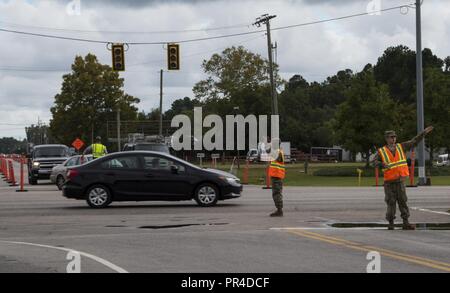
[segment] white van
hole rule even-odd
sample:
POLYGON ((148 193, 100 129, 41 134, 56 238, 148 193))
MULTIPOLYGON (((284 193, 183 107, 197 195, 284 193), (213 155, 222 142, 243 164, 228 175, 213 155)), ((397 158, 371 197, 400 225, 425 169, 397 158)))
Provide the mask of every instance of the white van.
MULTIPOLYGON (((255 162, 266 162, 271 160, 270 155, 270 144, 268 145, 263 143, 259 143, 258 145, 258 149, 250 149, 248 153, 247 154, 247 160, 254 163, 255 162)), ((291 158, 291 146, 290 142, 281 142, 280 147, 283 151, 285 158, 285 163, 288 163, 295 162, 295 158, 291 158)))
POLYGON ((437 166, 450 166, 449 155, 450 154, 445 154, 443 155, 439 155, 436 165, 437 166))

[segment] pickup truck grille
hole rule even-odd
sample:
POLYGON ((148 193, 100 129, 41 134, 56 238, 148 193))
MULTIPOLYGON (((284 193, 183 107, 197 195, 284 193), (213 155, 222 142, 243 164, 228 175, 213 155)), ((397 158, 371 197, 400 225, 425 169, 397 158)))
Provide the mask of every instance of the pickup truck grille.
POLYGON ((55 166, 63 163, 64 161, 65 163, 65 159, 61 160, 53 161, 41 161, 39 162, 40 164, 39 168, 42 169, 51 169, 55 166))

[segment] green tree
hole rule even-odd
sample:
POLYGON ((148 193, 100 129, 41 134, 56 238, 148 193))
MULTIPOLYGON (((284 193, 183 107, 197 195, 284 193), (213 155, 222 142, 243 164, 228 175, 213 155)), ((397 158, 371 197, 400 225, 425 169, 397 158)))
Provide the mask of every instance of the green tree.
MULTIPOLYGON (((416 74, 416 52, 403 45, 399 45, 399 46, 387 48, 374 67, 375 77, 377 81, 388 85, 392 98, 396 101, 410 104, 416 102, 415 96, 416 74)), ((426 68, 442 68, 444 64, 444 61, 435 56, 430 49, 426 48, 422 52, 424 70, 426 68)))
POLYGON ((280 122, 280 126, 282 130, 282 138, 290 140, 294 146, 303 151, 308 153, 312 146, 333 146, 333 130, 329 122, 334 117, 337 106, 343 102, 346 98, 344 94, 349 87, 353 77, 353 72, 349 69, 339 71, 336 75, 328 77, 323 83, 314 82, 309 84, 300 74, 294 75, 287 83, 285 88, 280 97, 280 113, 282 118, 280 122))
POLYGON ((100 64, 95 55, 89 54, 84 58, 77 56, 72 67, 72 72, 63 76, 63 80, 61 92, 55 96, 54 106, 50 109, 53 116, 50 122, 50 128, 53 135, 61 142, 68 145, 76 138, 79 137, 87 143, 91 143, 94 136, 100 135, 106 144, 107 132, 107 121, 112 121, 116 120, 117 110, 120 108, 122 120, 135 120, 137 117, 137 109, 134 104, 139 103, 139 99, 126 94, 122 90, 124 81, 117 72, 112 71, 110 66, 100 64))
MULTIPOLYGON (((202 65, 203 70, 208 78, 199 82, 194 86, 193 91, 197 99, 205 103, 206 112, 212 112, 219 115, 228 115, 233 113, 233 108, 238 106, 241 114, 266 114, 270 113, 271 106, 269 75, 269 65, 268 61, 257 54, 250 52, 241 46, 228 48, 220 54, 214 54, 209 61, 205 60, 202 65)), ((278 67, 275 63, 274 70, 277 84, 281 85, 282 81, 278 74, 278 67)))
POLYGON ((333 125, 334 127, 336 141, 346 149, 352 152, 353 154, 362 153, 366 159, 367 164, 369 164, 369 157, 371 152, 375 146, 379 146, 384 142, 383 137, 385 129, 394 129, 398 126, 395 125, 396 105, 389 95, 388 86, 376 83, 372 68, 357 74, 354 78, 350 87, 345 94, 348 99, 338 107, 333 125))
POLYGON ((450 114, 450 76, 439 69, 429 68, 427 71, 427 77, 424 83, 424 101, 425 119, 426 125, 434 125, 434 130, 426 139, 427 144, 430 148, 432 154, 436 148, 443 148, 450 149, 450 141, 449 130, 450 124, 449 120, 450 114))
POLYGON ((3 154, 22 154, 26 153, 26 140, 19 141, 12 137, 2 137, 4 138, 0 138, 0 153, 3 154))
POLYGON ((170 109, 165 112, 164 114, 164 118, 169 120, 173 118, 174 116, 182 114, 190 116, 192 116, 194 107, 199 106, 201 106, 201 102, 199 100, 195 99, 190 99, 189 97, 185 97, 182 99, 178 99, 173 102, 170 109))
POLYGON ((34 145, 58 143, 58 141, 51 135, 51 131, 49 130, 49 126, 40 123, 37 125, 33 124, 25 128, 28 143, 30 143, 34 145))
POLYGON ((445 66, 444 68, 444 72, 449 73, 450 73, 450 56, 449 56, 445 58, 444 62, 445 66))

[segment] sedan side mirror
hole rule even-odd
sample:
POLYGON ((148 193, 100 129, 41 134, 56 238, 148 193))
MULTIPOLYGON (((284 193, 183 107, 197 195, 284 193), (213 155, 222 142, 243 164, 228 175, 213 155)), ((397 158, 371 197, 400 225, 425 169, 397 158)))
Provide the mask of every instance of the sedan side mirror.
POLYGON ((176 165, 171 165, 170 169, 171 167, 171 172, 174 174, 178 174, 179 170, 179 167, 176 165))

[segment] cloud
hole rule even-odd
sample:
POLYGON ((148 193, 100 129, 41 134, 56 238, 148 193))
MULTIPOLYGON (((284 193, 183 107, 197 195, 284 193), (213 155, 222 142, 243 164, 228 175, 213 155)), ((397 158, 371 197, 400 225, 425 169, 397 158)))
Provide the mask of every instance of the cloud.
MULTIPOLYGON (((68 15, 66 11, 68 0, 50 1, 32 1, 24 0, 10 1, 0 0, 0 27, 43 33, 116 42, 127 41, 142 42, 169 41, 207 37, 254 30, 250 23, 266 12, 278 16, 272 20, 272 28, 365 12, 369 1, 281 0, 164 1, 104 1, 82 0, 81 15, 68 15), (188 30, 235 26, 239 27, 209 31, 182 32, 188 30), (13 26, 7 23, 23 24, 27 26, 13 26), (132 34, 105 31, 137 32, 132 34), (52 30, 38 27, 56 28, 52 30)), ((309 81, 322 81, 327 77, 346 67, 359 72, 366 63, 374 63, 387 47, 403 44, 415 50, 415 23, 414 10, 403 16, 397 9, 374 16, 365 16, 273 32, 273 41, 278 43, 277 58, 282 76, 287 79, 296 74, 301 74, 309 81)), ((38 118, 47 122, 51 116, 49 109, 61 87, 62 75, 68 71, 76 55, 96 54, 101 63, 110 64, 111 56, 105 45, 39 38, 0 32, 0 112, 0 124, 12 121, 36 123, 38 118)), ((164 73, 164 108, 168 109, 173 100, 192 95, 192 86, 204 77, 201 67, 202 61, 232 45, 240 45, 267 58, 267 44, 264 32, 260 34, 181 44, 182 70, 178 72, 164 73)), ((142 99, 138 109, 148 111, 159 106, 159 70, 166 67, 165 52, 163 45, 149 46, 131 46, 126 55, 127 71, 121 74, 125 79, 125 91, 142 99)), ((430 47, 438 57, 444 58, 450 54, 450 43, 441 41, 450 39, 450 10, 444 1, 426 0, 423 6, 423 47, 430 47)), ((411 0, 381 0, 382 8, 413 2, 411 0)), ((22 135, 23 131, 19 130, 6 131, 2 125, 0 136, 4 133, 22 135)))
POLYGON ((106 0, 108 1, 100 0, 90 0, 85 2, 88 7, 97 6, 105 6, 105 4, 109 6, 114 6, 134 8, 136 9, 146 7, 158 5, 185 4, 190 5, 194 5, 209 2, 213 2, 216 0, 135 0, 131 1, 115 0, 106 0))

